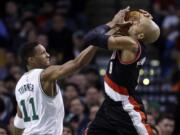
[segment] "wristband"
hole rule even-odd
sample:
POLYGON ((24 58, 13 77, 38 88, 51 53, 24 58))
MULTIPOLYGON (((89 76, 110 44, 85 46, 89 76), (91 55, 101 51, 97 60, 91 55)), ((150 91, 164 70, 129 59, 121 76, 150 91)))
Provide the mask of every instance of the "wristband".
POLYGON ((20 129, 24 129, 25 128, 24 124, 24 120, 21 118, 16 114, 15 118, 14 119, 14 126, 20 129))
POLYGON ((103 48, 107 49, 108 47, 107 48, 108 40, 109 36, 104 34, 110 29, 107 25, 102 25, 100 26, 99 26, 94 29, 87 34, 85 36, 84 41, 85 45, 92 45, 103 48))

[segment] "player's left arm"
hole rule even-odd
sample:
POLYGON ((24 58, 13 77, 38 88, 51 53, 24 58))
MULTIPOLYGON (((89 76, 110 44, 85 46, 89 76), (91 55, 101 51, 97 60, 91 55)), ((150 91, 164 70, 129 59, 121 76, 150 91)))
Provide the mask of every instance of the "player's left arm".
POLYGON ((20 107, 17 107, 17 111, 16 115, 14 119, 14 124, 13 135, 22 135, 22 134, 24 130, 24 121, 22 117, 22 114, 19 108, 20 107))
POLYGON ((24 130, 14 127, 13 135, 22 135, 23 131, 24 130))

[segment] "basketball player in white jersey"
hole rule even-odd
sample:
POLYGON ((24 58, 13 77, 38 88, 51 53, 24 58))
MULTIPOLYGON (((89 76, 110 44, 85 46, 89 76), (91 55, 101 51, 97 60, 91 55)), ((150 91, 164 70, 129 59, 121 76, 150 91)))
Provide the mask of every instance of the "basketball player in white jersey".
POLYGON ((15 129, 15 134, 31 135, 34 134, 38 135, 42 134, 61 135, 63 127, 64 107, 61 92, 56 82, 56 80, 64 77, 76 71, 85 65, 88 64, 91 59, 94 55, 97 49, 96 47, 89 46, 88 48, 81 52, 81 54, 76 58, 62 65, 58 65, 50 66, 50 55, 46 51, 46 50, 42 45, 37 42, 29 43, 24 46, 21 52, 21 58, 25 63, 28 70, 27 72, 23 74, 23 75, 18 82, 16 86, 15 92, 16 98, 18 105, 17 114, 14 121, 15 129))

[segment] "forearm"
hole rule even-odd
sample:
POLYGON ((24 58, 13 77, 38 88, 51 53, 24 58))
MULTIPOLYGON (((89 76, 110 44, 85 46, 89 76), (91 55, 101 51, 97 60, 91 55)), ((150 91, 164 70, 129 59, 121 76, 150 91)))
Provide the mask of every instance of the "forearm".
POLYGON ((41 75, 41 79, 44 81, 54 81, 58 79, 63 78, 77 71, 84 66, 88 64, 95 54, 97 50, 97 47, 91 46, 90 46, 84 50, 74 59, 67 62, 62 65, 57 65, 51 66, 44 70, 41 75))
POLYGON ((13 135, 22 135, 23 131, 23 129, 19 129, 15 127, 14 126, 13 135))
POLYGON ((86 34, 84 39, 84 43, 86 46, 91 45, 96 46, 101 48, 105 48, 106 50, 107 46, 107 43, 109 36, 104 34, 110 30, 110 27, 107 25, 102 25, 100 26, 99 26, 92 30, 86 34))
POLYGON ((94 46, 90 46, 88 47, 84 50, 81 52, 79 56, 75 58, 75 61, 79 64, 77 65, 83 66, 87 65, 92 59, 96 52, 98 48, 94 46))

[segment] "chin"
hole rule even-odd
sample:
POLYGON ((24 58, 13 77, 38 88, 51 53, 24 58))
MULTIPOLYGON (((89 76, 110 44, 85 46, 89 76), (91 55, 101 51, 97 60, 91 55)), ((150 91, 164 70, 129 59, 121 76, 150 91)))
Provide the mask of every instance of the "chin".
POLYGON ((47 63, 45 64, 41 67, 46 68, 50 66, 50 63, 47 63))
POLYGON ((50 66, 51 65, 49 61, 46 65, 46 67, 50 66))

